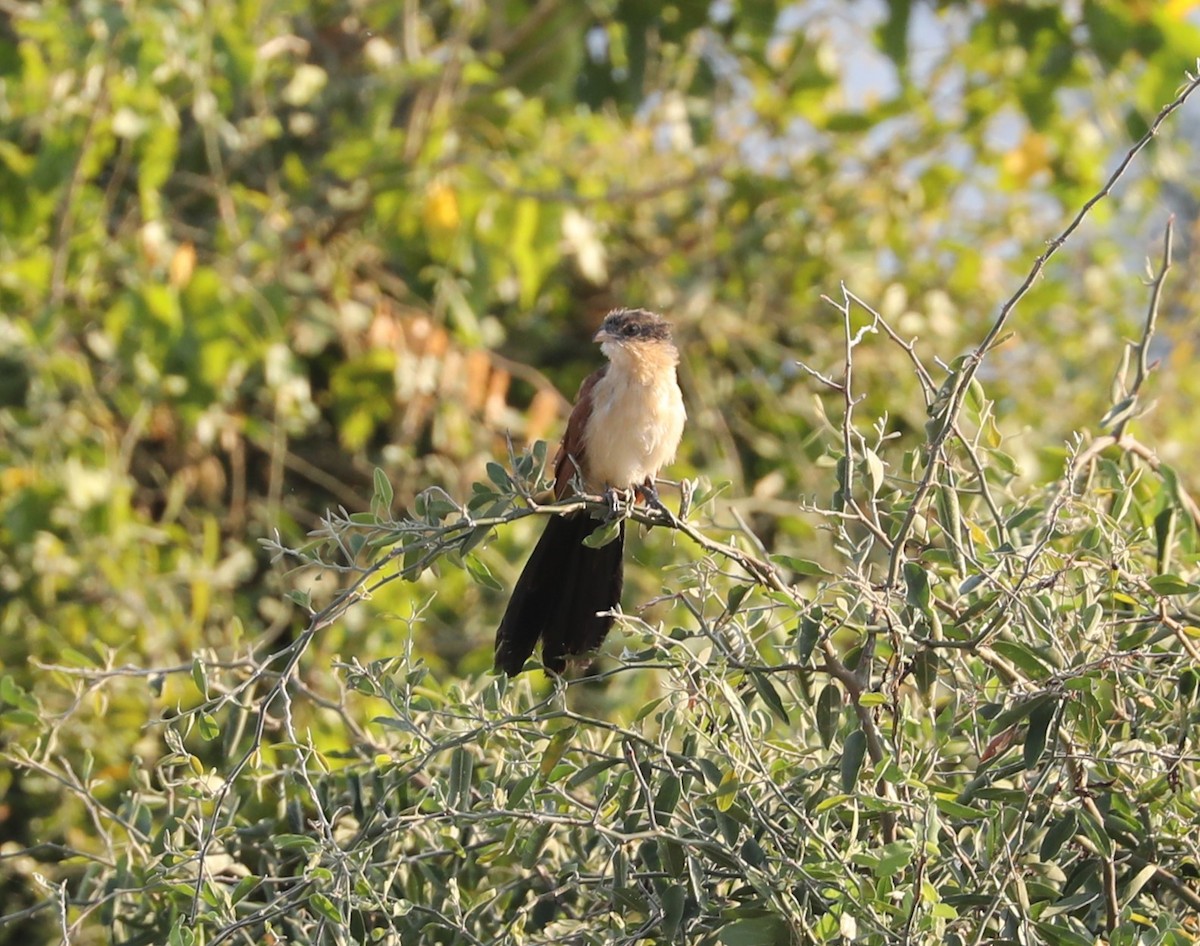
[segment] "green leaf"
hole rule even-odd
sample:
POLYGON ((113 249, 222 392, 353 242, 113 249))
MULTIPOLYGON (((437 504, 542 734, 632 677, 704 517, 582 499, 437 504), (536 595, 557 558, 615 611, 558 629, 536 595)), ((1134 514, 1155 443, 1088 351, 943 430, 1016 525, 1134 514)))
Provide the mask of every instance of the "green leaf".
POLYGON ((760 867, 767 862, 767 855, 763 848, 752 838, 746 838, 741 847, 739 853, 743 861, 753 867, 760 867))
POLYGON ((220 729, 214 717, 206 713, 202 713, 197 718, 198 729, 202 739, 206 741, 212 741, 220 736, 220 729))
POLYGON ((937 795, 934 800, 937 808, 940 813, 948 817, 963 820, 976 820, 985 817, 985 813, 959 802, 952 797, 937 795))
POLYGON ((471 789, 474 766, 474 761, 469 752, 461 746, 454 749, 451 757, 448 790, 450 804, 457 808, 464 810, 470 810, 472 802, 472 793, 471 789))
POLYGON ((494 577, 485 563, 474 555, 470 554, 463 557, 464 565, 469 575, 476 583, 493 590, 500 591, 504 590, 504 586, 494 577))
POLYGON ((517 780, 509 791, 509 805, 514 808, 520 806, 529 790, 533 785, 536 777, 532 775, 528 775, 517 780))
POLYGON ((873 869, 876 877, 890 877, 899 873, 912 863, 914 851, 912 843, 907 841, 896 841, 885 845, 879 853, 879 857, 873 869))
POLYGON ((749 676, 757 692, 775 715, 785 724, 789 723, 790 719, 781 699, 772 682, 762 673, 750 671, 749 676))
POLYGON ((662 924, 662 934, 665 942, 675 942, 683 919, 687 900, 687 889, 683 883, 671 883, 662 891, 661 896, 663 913, 662 924))
POLYGON ((29 710, 19 709, 4 710, 0 716, 5 722, 17 725, 34 727, 42 725, 45 719, 39 714, 29 710))
POLYGON ((697 510, 714 499, 731 487, 731 481, 727 480, 721 480, 714 484, 710 484, 693 494, 692 505, 693 510, 697 510))
POLYGON ((63 663, 83 668, 89 668, 95 665, 92 659, 75 648, 68 646, 62 648, 58 653, 58 657, 63 663))
POLYGON ((1036 507, 1031 507, 1023 510, 1010 517, 1005 524, 1006 530, 1011 531, 1017 530, 1032 520, 1043 515, 1044 511, 1036 507))
POLYGON ((937 681, 942 662, 935 649, 925 648, 918 652, 912 660, 911 667, 914 682, 924 699, 928 702, 932 695, 934 686, 937 681))
POLYGON ((1170 568, 1173 545, 1175 540, 1176 508, 1172 505, 1165 508, 1155 516, 1154 523, 1156 546, 1156 568, 1161 578, 1170 568))
POLYGON ((298 589, 292 589, 286 593, 285 597, 303 609, 311 612, 312 608, 310 595, 305 591, 298 589))
POLYGON ((818 814, 845 806, 848 803, 855 797, 852 794, 842 793, 823 798, 814 808, 814 813, 818 814))
POLYGON ((197 690, 201 696, 207 700, 209 693, 206 668, 204 662, 199 656, 193 658, 191 669, 191 678, 197 690))
POLYGON ((1200 686, 1200 668, 1193 666, 1181 671, 1178 678, 1177 686, 1180 699, 1186 702, 1191 701, 1196 695, 1200 686))
POLYGON ((1052 699, 1038 705, 1030 713, 1028 730, 1024 745, 1024 762, 1026 770, 1035 768, 1039 761, 1045 749, 1048 730, 1057 713, 1058 701, 1052 699))
POLYGON ((775 946, 792 942, 788 926, 784 920, 772 915, 740 919, 726 925, 719 931, 717 939, 724 946, 775 946))
POLYGON ((903 570, 906 586, 906 603, 911 607, 924 612, 929 609, 930 599, 930 588, 928 574, 919 562, 910 561, 904 563, 903 570))
POLYGON ((467 509, 472 513, 476 513, 482 508, 498 500, 499 494, 479 483, 475 483, 472 488, 473 492, 467 503, 467 509))
POLYGON ((624 520, 615 519, 602 525, 587 536, 582 543, 585 547, 596 549, 603 547, 614 541, 620 535, 624 520))
POLYGON ((798 575, 802 575, 818 577, 831 577, 832 573, 816 562, 784 554, 775 554, 770 556, 770 562, 789 570, 798 575))
POLYGON ((524 843, 521 855, 521 865, 527 870, 531 870, 541 859, 553 826, 548 823, 542 823, 523 834, 524 843))
POLYGON ((1137 649, 1149 638, 1152 630, 1152 626, 1147 624, 1119 637, 1115 643, 1116 648, 1120 651, 1128 651, 1137 649))
POLYGON ((824 747, 829 749, 836 731, 842 703, 842 696, 837 684, 830 682, 822 690, 818 696, 816 711, 818 734, 824 747))
POLYGON ((440 496, 427 497, 425 510, 423 517, 430 523, 439 523, 448 516, 455 513, 461 513, 460 508, 452 502, 440 496))
POLYGON ((1027 676, 1035 680, 1045 679, 1051 675, 1052 670, 1034 650, 1031 646, 1013 641, 999 640, 992 645, 994 651, 999 655, 1010 661, 1027 676))
POLYGON ((725 607, 726 616, 736 614, 742 602, 752 587, 748 585, 740 584, 732 587, 729 592, 725 607))
POLYGON ((898 0, 887 5, 888 15, 885 21, 876 28, 877 43, 881 51, 891 59, 900 75, 905 75, 907 71, 909 44, 909 28, 912 4, 911 0, 898 0))
POLYGON ((718 810, 722 812, 728 812, 733 805, 741 785, 735 773, 731 768, 723 777, 720 784, 717 788, 715 802, 718 810))
POLYGON ((1047 703, 1052 703, 1057 699, 1056 695, 1050 692, 1044 692, 1039 694, 1019 700, 1016 704, 1004 710, 995 716, 990 723, 989 730, 990 734, 997 734, 1020 722, 1047 703))
MULTIPOLYGON (((1079 916, 1081 910, 1098 901, 1102 894, 1097 890, 1089 890, 1081 893, 1055 900, 1041 912, 1040 918, 1044 920, 1063 915, 1072 916, 1079 916)), ((1150 866, 1151 871, 1157 870, 1157 866, 1150 866)))
POLYGON ((664 780, 662 785, 655 797, 653 806, 657 822, 661 826, 668 824, 673 813, 680 800, 682 784, 680 778, 674 775, 668 775, 664 780))
POLYGON ((512 489, 512 482, 510 476, 503 466, 493 461, 489 461, 486 465, 486 470, 489 480, 502 492, 510 492, 512 489))
POLYGON ((480 544, 489 536, 492 531, 492 527, 488 526, 478 526, 469 533, 462 542, 460 549, 461 555, 466 555, 480 544))
POLYGON ((1137 403, 1136 395, 1130 395, 1111 407, 1100 420, 1101 429, 1113 426, 1132 415, 1137 403))
POLYGON ((18 684, 10 674, 5 674, 0 680, 0 701, 20 709, 36 712, 40 708, 37 700, 18 684))
POLYGON ((231 903, 236 904, 243 899, 261 883, 262 878, 254 875, 249 875, 242 878, 238 883, 230 895, 231 903))
POLYGON ((868 448, 865 452, 865 463, 871 488, 871 493, 873 497, 878 495, 885 481, 884 463, 872 449, 868 448))
POLYGON ((1098 603, 1093 603, 1084 607, 1079 613, 1079 626, 1078 633, 1086 635, 1092 632, 1103 615, 1103 606, 1098 603))
POLYGON ((819 618, 806 614, 801 618, 799 630, 797 637, 797 655, 799 664, 807 664, 819 640, 821 630, 821 626, 819 618))
POLYGON ((866 734, 859 728, 853 732, 846 738, 840 765, 840 774, 842 791, 851 794, 854 790, 865 758, 867 745, 866 734))
POLYGON ((173 923, 167 940, 168 946, 194 946, 195 940, 195 933, 193 929, 181 922, 173 923))
POLYGON ((573 789, 583 785, 595 782, 598 776, 609 769, 623 763, 620 759, 611 758, 596 760, 586 765, 573 774, 566 783, 569 789, 573 789))
POLYGON ((648 701, 640 707, 634 718, 634 722, 639 722, 648 716, 664 702, 665 698, 660 696, 648 701))
POLYGON ((374 467, 374 489, 373 506, 377 506, 381 513, 386 514, 390 512, 394 497, 393 488, 385 472, 380 467, 374 467))
POLYGON ((1192 594, 1200 591, 1200 586, 1186 581, 1174 574, 1161 574, 1150 578, 1147 583, 1155 593, 1164 596, 1170 596, 1184 594, 1192 594))
POLYGON ((336 906, 327 896, 319 892, 314 892, 309 896, 309 901, 316 911, 329 920, 339 926, 343 925, 343 918, 336 906))
POLYGON ((1085 832, 1095 845, 1103 858, 1111 857, 1113 853, 1113 846, 1112 841, 1103 824, 1099 823, 1093 816, 1086 811, 1082 811, 1079 816, 1079 821, 1085 832))
POLYGON ((965 579, 959 586, 958 593, 960 596, 964 596, 974 590, 974 589, 988 580, 989 576, 982 573, 977 573, 965 579))
POLYGON ((973 626, 974 619, 987 610, 999 599, 999 592, 994 591, 985 594, 970 605, 958 617, 955 622, 955 627, 968 628, 973 626))
POLYGON ((1055 823, 1047 832, 1042 842, 1039 852, 1040 859, 1044 862, 1049 862, 1053 860, 1066 842, 1075 837, 1078 829, 1078 822, 1076 812, 1068 809, 1064 816, 1055 823))
POLYGON ((576 732, 576 726, 567 726, 555 733, 552 737, 539 765, 539 774, 544 778, 548 778, 550 773, 562 758, 574 737, 576 732))
POLYGON ((1077 932, 1060 923, 1055 923, 1040 921, 1033 923, 1034 927, 1044 938, 1045 942, 1054 946, 1094 946, 1096 939, 1092 936, 1077 932))
POLYGON ((320 846, 317 841, 309 836, 289 833, 275 834, 270 840, 273 847, 279 851, 298 849, 308 853, 318 850, 320 846))

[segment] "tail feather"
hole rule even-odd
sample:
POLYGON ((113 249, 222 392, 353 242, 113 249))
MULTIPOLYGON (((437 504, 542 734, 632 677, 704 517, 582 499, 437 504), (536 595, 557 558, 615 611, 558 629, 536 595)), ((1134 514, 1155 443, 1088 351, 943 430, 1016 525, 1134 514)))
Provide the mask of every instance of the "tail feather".
POLYGON ((614 609, 619 603, 623 582, 624 523, 616 539, 597 550, 581 544, 599 523, 583 512, 571 516, 550 518, 517 583, 496 635, 495 666, 510 676, 519 673, 541 638, 544 665, 557 673, 565 669, 567 656, 587 653, 599 647, 612 624, 612 617, 597 614, 614 609))

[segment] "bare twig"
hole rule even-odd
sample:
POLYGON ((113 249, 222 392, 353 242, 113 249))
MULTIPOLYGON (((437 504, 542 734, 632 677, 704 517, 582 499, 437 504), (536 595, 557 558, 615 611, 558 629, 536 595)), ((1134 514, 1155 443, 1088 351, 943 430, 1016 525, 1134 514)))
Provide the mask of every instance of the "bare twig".
POLYGON ((1095 205, 1107 197, 1138 155, 1155 136, 1168 117, 1185 103, 1200 85, 1200 75, 1192 77, 1173 101, 1160 111, 1144 135, 1127 153, 1101 189, 1084 204, 1060 234, 1050 241, 1045 251, 1038 256, 1025 279, 1012 296, 1003 304, 993 325, 980 344, 965 360, 943 409, 943 422, 925 446, 926 468, 895 537, 887 574, 887 586, 895 586, 902 561, 904 544, 913 527, 919 509, 933 484, 945 441, 952 431, 971 381, 991 348, 1006 326, 1014 310, 1041 274, 1047 263, 1079 227, 1095 205))
MULTIPOLYGON (((1130 398, 1136 399, 1143 384, 1150 372, 1149 355, 1149 348, 1155 332, 1162 291, 1166 277, 1172 265, 1174 216, 1168 219, 1165 229, 1162 256, 1158 271, 1153 277, 1151 284, 1151 293, 1142 335, 1136 347, 1137 358, 1135 378, 1127 393, 1130 398)), ((1114 429, 1114 435, 1120 440, 1133 416, 1134 412, 1131 408, 1125 414, 1114 429)))

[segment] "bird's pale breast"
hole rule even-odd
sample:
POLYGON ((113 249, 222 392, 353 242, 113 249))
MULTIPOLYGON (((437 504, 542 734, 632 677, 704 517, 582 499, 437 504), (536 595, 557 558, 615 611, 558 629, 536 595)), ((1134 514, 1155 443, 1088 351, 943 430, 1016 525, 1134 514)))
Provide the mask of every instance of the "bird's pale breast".
POLYGON ((590 489, 601 491, 606 487, 628 488, 656 476, 660 469, 673 460, 680 440, 686 416, 673 365, 669 369, 656 371, 651 378, 637 378, 614 359, 614 364, 593 390, 592 414, 585 430, 585 446, 590 489))

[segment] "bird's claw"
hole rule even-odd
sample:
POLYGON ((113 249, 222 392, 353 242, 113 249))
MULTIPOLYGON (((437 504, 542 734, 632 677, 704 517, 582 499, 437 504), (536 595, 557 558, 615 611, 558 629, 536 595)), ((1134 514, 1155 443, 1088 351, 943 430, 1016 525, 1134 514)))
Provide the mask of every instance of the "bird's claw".
POLYGON ((603 497, 608 507, 606 521, 610 521, 616 518, 627 516, 631 510, 635 499, 635 494, 633 490, 620 490, 614 487, 609 487, 604 492, 603 497))
POLYGON ((647 505, 655 510, 671 523, 675 524, 677 520, 675 516, 662 500, 653 481, 648 478, 637 490, 644 499, 647 505))

